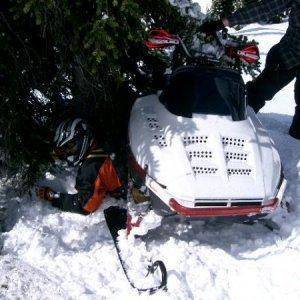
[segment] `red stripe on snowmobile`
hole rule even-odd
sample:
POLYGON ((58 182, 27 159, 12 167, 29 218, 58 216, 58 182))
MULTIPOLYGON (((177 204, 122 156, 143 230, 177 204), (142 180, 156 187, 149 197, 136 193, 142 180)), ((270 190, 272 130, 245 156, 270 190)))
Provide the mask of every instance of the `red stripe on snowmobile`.
POLYGON ((191 208, 185 207, 181 205, 174 199, 170 199, 169 203, 170 207, 174 210, 179 214, 188 217, 215 217, 238 216, 245 216, 261 214, 270 213, 274 211, 278 205, 279 200, 276 197, 270 204, 261 206, 251 206, 237 207, 215 208, 191 208))

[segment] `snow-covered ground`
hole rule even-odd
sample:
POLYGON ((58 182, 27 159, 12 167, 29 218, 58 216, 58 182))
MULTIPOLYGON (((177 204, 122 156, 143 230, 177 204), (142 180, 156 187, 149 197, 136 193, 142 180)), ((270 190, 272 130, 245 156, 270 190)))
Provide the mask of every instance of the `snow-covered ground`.
MULTIPOLYGON (((292 212, 288 214, 281 208, 273 218, 281 227, 279 231, 271 231, 259 224, 251 226, 239 224, 231 224, 194 222, 190 224, 173 221, 166 222, 143 240, 138 240, 128 258, 133 268, 146 264, 146 259, 161 259, 165 262, 168 272, 168 291, 156 294, 153 298, 180 299, 300 299, 300 143, 287 135, 294 108, 293 91, 293 82, 279 93, 262 111, 259 116, 273 138, 281 156, 286 176, 289 182, 285 198, 292 203, 292 212)), ((21 199, 17 198, 10 199, 6 224, 6 232, 1 235, 3 246, 0 258, 0 299, 108 299, 131 298, 138 295, 128 284, 120 266, 114 247, 101 210, 90 216, 84 216, 61 212, 28 196, 21 199)), ((285 31, 287 24, 265 25, 252 24, 239 31, 259 41, 263 59, 269 48, 281 38, 285 31)), ((52 181, 49 175, 47 180, 52 184, 69 189, 72 178, 68 176, 67 183, 52 181)), ((0 198, 9 197, 2 184, 0 198)), ((111 198, 105 206, 115 203, 111 198)))

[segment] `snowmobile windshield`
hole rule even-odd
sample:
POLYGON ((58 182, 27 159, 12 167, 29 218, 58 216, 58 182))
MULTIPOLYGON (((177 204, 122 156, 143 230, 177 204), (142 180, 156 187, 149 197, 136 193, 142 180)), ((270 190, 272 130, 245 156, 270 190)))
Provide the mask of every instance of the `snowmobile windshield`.
POLYGON ((160 100, 170 112, 176 115, 190 118, 195 114, 204 114, 226 116, 231 116, 234 121, 246 120, 246 104, 244 83, 239 73, 229 70, 220 69, 205 67, 183 67, 176 71, 171 77, 166 87, 160 97, 160 100))

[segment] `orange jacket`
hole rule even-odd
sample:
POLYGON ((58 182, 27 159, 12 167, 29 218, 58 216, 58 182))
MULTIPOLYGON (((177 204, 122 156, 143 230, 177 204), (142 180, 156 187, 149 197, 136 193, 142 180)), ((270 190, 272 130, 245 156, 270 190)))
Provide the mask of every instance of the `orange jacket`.
POLYGON ((122 187, 122 184, 112 160, 109 156, 103 153, 101 149, 96 149, 89 154, 78 170, 75 187, 79 193, 73 195, 67 194, 60 194, 60 198, 53 200, 53 205, 62 209, 62 210, 87 214, 96 211, 102 204, 107 193, 119 191, 122 187))
POLYGON ((84 210, 90 213, 93 212, 99 208, 103 202, 104 199, 107 192, 113 192, 118 189, 122 187, 122 185, 112 161, 109 157, 107 157, 99 170, 98 174, 94 183, 94 191, 93 195, 84 206, 84 210))

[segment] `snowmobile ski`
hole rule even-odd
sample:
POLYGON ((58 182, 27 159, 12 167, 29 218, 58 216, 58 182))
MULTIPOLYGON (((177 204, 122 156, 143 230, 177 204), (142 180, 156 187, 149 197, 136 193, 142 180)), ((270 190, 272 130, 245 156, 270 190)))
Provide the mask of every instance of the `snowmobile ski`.
POLYGON ((105 219, 113 240, 117 253, 119 260, 126 277, 128 281, 132 287, 140 292, 147 292, 151 294, 155 293, 159 290, 166 290, 167 286, 167 273, 166 268, 163 262, 159 260, 152 263, 148 267, 147 277, 149 274, 153 274, 158 268, 161 273, 161 281, 160 285, 154 287, 146 288, 137 288, 128 275, 128 271, 125 265, 125 263, 121 255, 121 250, 119 247, 117 237, 118 239, 118 231, 122 229, 126 229, 127 213, 127 209, 118 207, 116 205, 104 210, 105 219))

